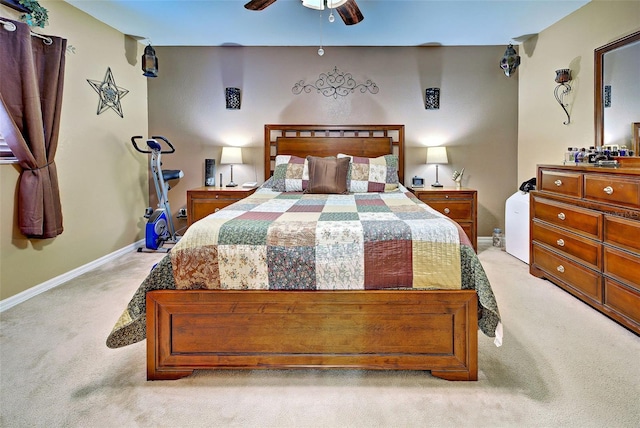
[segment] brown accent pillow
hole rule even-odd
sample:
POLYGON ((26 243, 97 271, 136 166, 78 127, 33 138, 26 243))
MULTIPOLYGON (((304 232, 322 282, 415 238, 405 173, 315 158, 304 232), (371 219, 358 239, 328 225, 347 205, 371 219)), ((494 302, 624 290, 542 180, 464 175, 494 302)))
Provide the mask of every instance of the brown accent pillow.
POLYGON ((330 157, 324 158, 312 156, 307 156, 309 171, 309 182, 305 193, 338 194, 342 194, 347 193, 347 177, 350 158, 340 158, 330 157))

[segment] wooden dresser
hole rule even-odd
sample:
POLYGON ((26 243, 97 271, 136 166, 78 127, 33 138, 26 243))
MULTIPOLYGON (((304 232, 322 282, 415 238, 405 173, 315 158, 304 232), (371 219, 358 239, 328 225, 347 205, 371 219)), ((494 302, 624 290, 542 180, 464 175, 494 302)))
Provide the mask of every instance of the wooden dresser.
POLYGON ((415 194, 417 198, 429 205, 436 210, 446 215, 460 225, 467 235, 471 242, 475 251, 477 252, 477 191, 473 189, 452 187, 443 187, 439 188, 430 187, 426 188, 410 188, 409 190, 415 194))
POLYGON ((208 187, 205 186, 193 189, 187 191, 187 218, 188 226, 205 217, 254 193, 257 188, 229 187, 208 187))
POLYGON ((559 286, 634 332, 640 335, 640 168, 606 168, 591 166, 567 166, 539 165, 537 172, 537 190, 530 192, 530 213, 531 221, 530 274, 547 279, 559 286))

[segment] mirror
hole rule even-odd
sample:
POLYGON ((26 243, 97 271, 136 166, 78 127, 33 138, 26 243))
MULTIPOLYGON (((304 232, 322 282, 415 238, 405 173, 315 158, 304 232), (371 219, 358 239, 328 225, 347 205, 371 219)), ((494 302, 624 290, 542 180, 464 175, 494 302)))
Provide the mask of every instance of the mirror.
POLYGON ((638 123, 640 123, 640 86, 638 82, 638 71, 640 67, 640 31, 638 31, 594 50, 595 96, 595 146, 599 147, 616 144, 634 150, 634 156, 640 156, 640 143, 638 135, 638 123))

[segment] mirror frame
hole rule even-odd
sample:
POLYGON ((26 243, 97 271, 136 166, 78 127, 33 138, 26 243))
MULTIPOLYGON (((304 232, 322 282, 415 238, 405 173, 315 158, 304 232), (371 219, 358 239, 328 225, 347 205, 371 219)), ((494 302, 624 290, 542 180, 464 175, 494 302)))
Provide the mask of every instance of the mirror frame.
MULTIPOLYGON (((604 54, 618 48, 640 40, 640 31, 637 31, 594 50, 594 86, 595 84, 594 108, 595 142, 595 147, 602 147, 604 139, 604 131, 603 82, 604 54)), ((639 156, 640 147, 634 147, 634 156, 639 156)))

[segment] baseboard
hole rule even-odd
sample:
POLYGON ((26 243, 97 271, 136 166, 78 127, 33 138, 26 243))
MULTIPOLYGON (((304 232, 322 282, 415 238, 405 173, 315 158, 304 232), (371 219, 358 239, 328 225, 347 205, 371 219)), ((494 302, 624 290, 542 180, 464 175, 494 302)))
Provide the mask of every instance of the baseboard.
POLYGON ((0 313, 44 292, 58 286, 89 271, 130 252, 134 251, 142 245, 144 245, 144 239, 140 241, 104 256, 89 263, 72 270, 26 290, 15 295, 0 301, 0 313))
POLYGON ((482 244, 481 243, 486 245, 491 244, 491 245, 493 244, 493 240, 492 236, 480 236, 478 237, 477 238, 478 244, 482 244))

